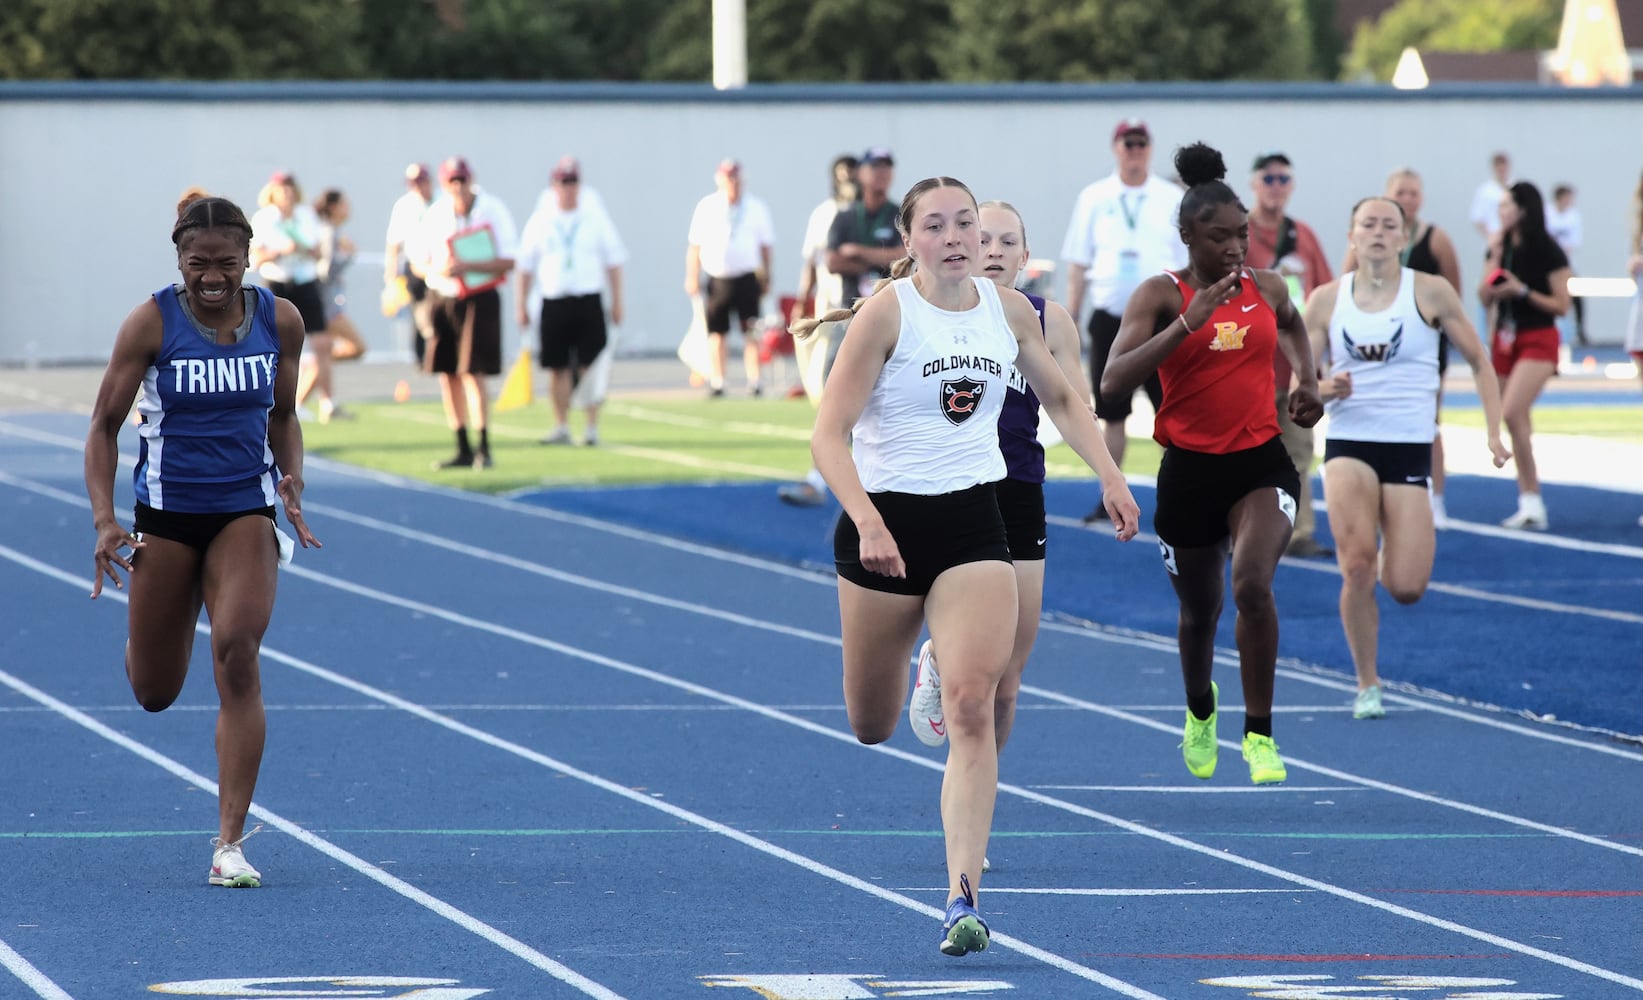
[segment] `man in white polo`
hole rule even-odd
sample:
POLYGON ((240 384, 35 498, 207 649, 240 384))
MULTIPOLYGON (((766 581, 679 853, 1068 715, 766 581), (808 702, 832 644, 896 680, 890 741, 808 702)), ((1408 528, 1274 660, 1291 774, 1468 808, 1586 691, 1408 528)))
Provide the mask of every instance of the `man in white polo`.
MULTIPOLYGON (((1176 185, 1151 173, 1152 139, 1146 122, 1128 118, 1118 123, 1112 132, 1112 148, 1117 168, 1114 173, 1087 186, 1077 197, 1061 255, 1068 272, 1067 310, 1077 320, 1087 295, 1092 309, 1089 319, 1090 351, 1089 364, 1097 416, 1102 422, 1106 444, 1115 461, 1122 464, 1126 446, 1126 421, 1132 411, 1132 399, 1104 398, 1099 385, 1129 297, 1144 278, 1164 270, 1186 267, 1186 249, 1180 238, 1177 214, 1183 191, 1176 185)), ((1163 398, 1156 372, 1143 385, 1155 411, 1163 398)), ((1100 498, 1085 523, 1107 517, 1100 498)))
POLYGON ((710 352, 709 386, 712 397, 723 396, 727 351, 727 339, 733 311, 740 324, 744 342, 744 362, 750 395, 762 395, 761 368, 755 326, 761 315, 761 299, 768 292, 774 241, 772 214, 762 200, 743 192, 742 167, 736 160, 724 160, 715 171, 717 191, 703 198, 695 207, 689 229, 684 288, 687 295, 703 297, 710 352))

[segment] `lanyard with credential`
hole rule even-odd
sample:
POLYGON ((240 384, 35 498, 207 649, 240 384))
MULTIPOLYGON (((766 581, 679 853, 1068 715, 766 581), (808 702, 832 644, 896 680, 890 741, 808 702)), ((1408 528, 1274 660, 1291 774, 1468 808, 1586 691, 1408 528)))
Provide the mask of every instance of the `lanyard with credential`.
POLYGON ((567 274, 571 272, 574 266, 573 253, 573 246, 580 224, 580 218, 576 217, 572 222, 568 229, 562 228, 557 220, 553 224, 555 232, 559 239, 563 249, 562 260, 562 270, 567 274))
POLYGON ((1133 213, 1130 208, 1125 193, 1120 193, 1118 200, 1128 228, 1132 233, 1136 231, 1145 197, 1145 192, 1141 192, 1137 196, 1133 213))

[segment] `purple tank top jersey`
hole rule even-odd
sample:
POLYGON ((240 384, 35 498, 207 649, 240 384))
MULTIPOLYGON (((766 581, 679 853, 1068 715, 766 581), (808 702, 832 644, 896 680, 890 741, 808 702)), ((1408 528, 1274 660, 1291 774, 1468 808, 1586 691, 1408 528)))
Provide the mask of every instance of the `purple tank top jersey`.
MULTIPOLYGON (((1037 437, 1040 402, 1019 370, 1012 368, 1009 378, 1009 386, 998 423, 1000 449, 1006 462, 1007 478, 1025 482, 1042 483, 1045 479, 1045 452, 1037 437)), ((1042 333, 1045 321, 1045 299, 1036 295, 1026 294, 1037 313, 1042 333)))

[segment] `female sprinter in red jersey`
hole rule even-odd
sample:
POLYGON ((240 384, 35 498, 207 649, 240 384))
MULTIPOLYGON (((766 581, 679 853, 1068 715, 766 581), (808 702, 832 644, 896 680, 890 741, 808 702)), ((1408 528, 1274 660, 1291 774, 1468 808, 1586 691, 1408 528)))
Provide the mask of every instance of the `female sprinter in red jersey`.
POLYGON ((1125 399, 1156 369, 1164 390, 1153 437, 1165 448, 1158 475, 1154 527, 1180 607, 1178 637, 1187 701, 1183 756, 1190 773, 1205 780, 1214 774, 1218 749, 1216 733, 1218 690, 1211 678, 1216 627, 1223 604, 1225 565, 1230 551, 1245 714, 1243 753, 1255 785, 1283 781, 1287 774, 1271 732, 1278 623, 1272 580, 1293 528, 1300 480, 1281 442, 1273 399, 1273 350, 1282 349, 1300 379, 1289 400, 1290 417, 1300 426, 1313 427, 1323 413, 1309 339, 1280 275, 1243 267, 1249 243, 1248 212, 1224 181, 1226 170, 1221 153, 1199 142, 1176 151, 1175 166, 1186 188, 1177 223, 1190 255, 1187 269, 1147 278, 1130 299, 1100 387, 1104 397, 1125 399))

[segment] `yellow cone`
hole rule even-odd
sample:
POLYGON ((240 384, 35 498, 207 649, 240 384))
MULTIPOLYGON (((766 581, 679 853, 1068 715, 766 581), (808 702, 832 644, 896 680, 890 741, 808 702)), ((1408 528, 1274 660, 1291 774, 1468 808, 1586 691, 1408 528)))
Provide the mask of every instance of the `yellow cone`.
POLYGON ((523 348, 507 375, 505 382, 495 404, 494 409, 500 412, 521 408, 529 405, 533 399, 533 378, 531 353, 528 348, 523 348))

